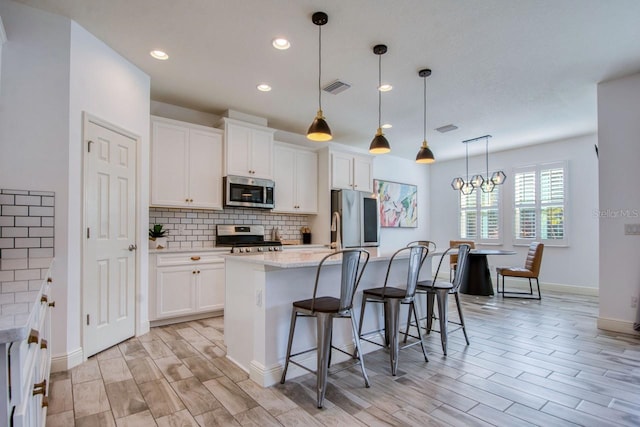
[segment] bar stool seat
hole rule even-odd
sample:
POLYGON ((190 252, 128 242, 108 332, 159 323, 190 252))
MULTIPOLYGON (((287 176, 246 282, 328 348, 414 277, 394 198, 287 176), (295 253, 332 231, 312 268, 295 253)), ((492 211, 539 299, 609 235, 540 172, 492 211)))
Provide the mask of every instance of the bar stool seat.
POLYGON ((332 253, 324 257, 320 262, 317 269, 314 289, 312 298, 293 302, 292 315, 285 364, 280 383, 284 384, 289 363, 292 363, 301 368, 317 375, 317 407, 322 409, 325 395, 327 378, 331 359, 331 349, 337 350, 359 360, 362 373, 366 387, 369 387, 369 381, 364 365, 359 339, 357 334, 358 328, 353 313, 353 298, 369 258, 369 253, 361 249, 350 249, 332 253), (326 261, 342 256, 340 284, 340 298, 329 296, 317 296, 322 269, 326 261), (291 353, 297 317, 316 317, 317 332, 316 347, 293 354, 291 353), (349 318, 355 345, 355 354, 350 354, 339 348, 332 346, 331 340, 333 323, 333 318, 349 318), (316 351, 317 357, 317 371, 312 370, 292 359, 292 357, 307 353, 316 351))
MULTIPOLYGON (((361 339, 377 345, 382 345, 375 341, 365 338, 370 332, 363 334, 362 329, 365 310, 367 302, 380 303, 384 305, 384 326, 385 345, 389 350, 392 376, 396 376, 398 364, 399 344, 399 328, 400 324, 399 317, 401 304, 408 304, 410 312, 413 311, 416 323, 418 322, 418 318, 414 303, 414 299, 419 271, 430 249, 422 245, 414 245, 414 246, 402 248, 395 252, 389 262, 383 287, 372 288, 363 290, 363 294, 360 318, 360 329, 358 334, 361 339), (405 289, 388 285, 390 272, 394 263, 398 255, 409 252, 408 270, 405 289)), ((420 343, 425 360, 428 363, 426 351, 421 333, 418 335, 418 341, 405 346, 403 348, 420 343)))

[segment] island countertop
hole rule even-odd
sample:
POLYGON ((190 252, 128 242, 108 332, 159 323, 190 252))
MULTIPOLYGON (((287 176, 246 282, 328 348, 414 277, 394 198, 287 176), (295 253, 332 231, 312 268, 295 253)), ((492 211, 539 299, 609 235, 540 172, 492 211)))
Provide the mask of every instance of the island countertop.
MULTIPOLYGON (((316 249, 276 252, 249 254, 226 254, 222 255, 225 259, 255 264, 284 269, 308 267, 316 267, 324 257, 334 252, 335 250, 318 248, 316 249)), ((394 251, 386 251, 375 248, 364 248, 370 255, 369 262, 389 261, 394 251)), ((340 256, 327 261, 326 265, 339 264, 341 260, 340 256)), ((442 252, 429 252, 428 259, 442 254, 442 252)))

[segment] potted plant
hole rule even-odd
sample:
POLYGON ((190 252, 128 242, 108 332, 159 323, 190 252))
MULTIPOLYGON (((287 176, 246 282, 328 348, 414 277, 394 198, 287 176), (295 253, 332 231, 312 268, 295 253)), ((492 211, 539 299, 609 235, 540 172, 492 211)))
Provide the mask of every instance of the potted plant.
POLYGON ((165 237, 167 230, 163 230, 163 224, 154 224, 152 228, 149 229, 149 249, 162 249, 167 248, 168 244, 167 243, 167 237, 165 237))

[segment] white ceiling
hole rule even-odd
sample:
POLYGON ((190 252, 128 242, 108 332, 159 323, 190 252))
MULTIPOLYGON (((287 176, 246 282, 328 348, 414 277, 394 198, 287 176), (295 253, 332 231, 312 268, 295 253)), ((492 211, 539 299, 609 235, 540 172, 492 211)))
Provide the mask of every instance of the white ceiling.
MULTIPOLYGON (((394 124, 385 132, 395 155, 414 159, 422 140, 423 113, 422 82, 417 70, 427 67, 434 71, 427 81, 427 139, 438 161, 464 155, 462 140, 492 133, 491 151, 595 132, 597 128, 596 83, 640 71, 640 0, 196 0, 18 0, 23 3, 63 15, 74 20, 151 76, 151 99, 220 115, 228 108, 267 118, 271 127, 304 135, 317 110, 318 27, 311 22, 312 12, 325 11, 330 21, 322 29, 323 58, 322 86, 338 78, 353 86, 339 95, 323 94, 323 109, 337 142, 367 148, 377 129, 377 100, 378 58, 371 50, 378 42, 388 45, 388 53, 382 56, 382 77, 395 88, 382 95, 382 121, 394 124), (286 51, 274 50, 270 41, 279 35, 289 38, 293 47, 286 51), (169 61, 157 61, 148 55, 151 49, 164 49, 170 56, 169 61), (453 122, 459 129, 442 135, 433 129, 453 122), (257 92, 256 84, 267 81, 274 89, 268 93, 257 92)), ((483 152, 483 144, 471 144, 470 154, 483 152)))

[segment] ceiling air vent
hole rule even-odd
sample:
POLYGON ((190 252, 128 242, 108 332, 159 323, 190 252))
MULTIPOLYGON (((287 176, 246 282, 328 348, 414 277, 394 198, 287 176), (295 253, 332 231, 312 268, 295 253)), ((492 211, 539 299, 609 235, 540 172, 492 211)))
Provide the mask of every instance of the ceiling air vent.
POLYGON ((452 131, 458 129, 458 127, 452 124, 450 124, 448 125, 442 126, 438 128, 436 128, 437 131, 441 133, 444 133, 452 131))
POLYGON ((334 95, 336 95, 350 88, 351 86, 350 84, 343 82, 339 80, 335 80, 324 87, 323 90, 334 95))

